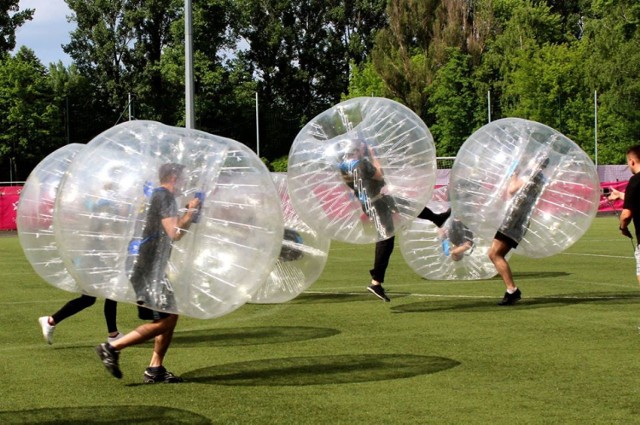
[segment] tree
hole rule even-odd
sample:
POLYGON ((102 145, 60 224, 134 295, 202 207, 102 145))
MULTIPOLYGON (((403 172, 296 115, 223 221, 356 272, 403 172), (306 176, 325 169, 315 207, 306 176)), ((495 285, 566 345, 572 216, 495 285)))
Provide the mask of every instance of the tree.
POLYGON ((76 66, 72 64, 67 68, 60 62, 49 65, 48 75, 53 94, 52 104, 56 105, 60 111, 60 125, 63 130, 66 143, 88 143, 105 128, 108 128, 115 123, 109 118, 109 111, 105 109, 107 104, 101 101, 101 97, 96 97, 93 92, 93 86, 89 80, 80 74, 76 66))
POLYGON ((385 0, 362 0, 351 2, 340 0, 240 0, 243 19, 239 22, 237 33, 250 45, 244 56, 258 81, 259 96, 262 105, 269 105, 274 111, 269 118, 260 122, 274 121, 290 123, 286 128, 275 129, 262 137, 270 142, 270 154, 276 157, 286 152, 298 131, 306 122, 330 106, 339 102, 341 94, 347 91, 351 61, 357 64, 362 62, 371 46, 375 32, 384 22, 384 10, 385 0))
POLYGON ((603 149, 599 150, 599 163, 625 163, 625 151, 630 145, 640 143, 640 53, 637 48, 640 42, 640 4, 635 1, 626 0, 617 2, 595 1, 590 18, 586 19, 584 42, 591 54, 585 65, 588 79, 593 88, 598 91, 599 113, 599 144, 603 149))
POLYGON ((12 51, 15 47, 16 42, 15 31, 27 21, 32 19, 34 13, 34 9, 26 9, 22 11, 19 11, 19 0, 0 0, 0 56, 5 55, 12 51))
POLYGON ((452 51, 459 51, 471 58, 470 66, 475 67, 480 61, 481 55, 485 51, 487 40, 495 31, 495 23, 493 17, 493 1, 445 0, 426 0, 422 1, 406 0, 398 0, 389 3, 387 10, 389 25, 378 33, 375 46, 372 52, 372 58, 376 69, 393 95, 423 118, 427 118, 426 114, 429 92, 428 87, 433 84, 439 69, 445 66, 452 51))
POLYGON ((436 142, 438 156, 455 156, 466 139, 473 131, 475 126, 474 117, 474 107, 477 103, 471 73, 471 57, 452 47, 446 64, 438 70, 433 84, 429 87, 428 110, 433 124, 429 127, 436 142))
POLYGON ((51 152, 64 144, 64 138, 60 123, 60 111, 53 101, 53 92, 48 80, 46 70, 31 50, 23 46, 14 57, 7 56, 0 64, 0 127, 4 130, 0 134, 0 158, 2 158, 3 170, 8 170, 9 161, 18 163, 16 180, 25 180, 33 167, 43 158, 51 152))
POLYGON ((72 58, 80 74, 89 79, 94 86, 94 95, 106 103, 114 122, 127 105, 128 93, 132 92, 136 74, 141 73, 141 64, 137 59, 134 50, 136 35, 132 19, 140 13, 136 10, 137 2, 124 0, 65 0, 74 13, 71 19, 76 21, 77 27, 71 34, 71 42, 63 46, 63 50, 72 58))

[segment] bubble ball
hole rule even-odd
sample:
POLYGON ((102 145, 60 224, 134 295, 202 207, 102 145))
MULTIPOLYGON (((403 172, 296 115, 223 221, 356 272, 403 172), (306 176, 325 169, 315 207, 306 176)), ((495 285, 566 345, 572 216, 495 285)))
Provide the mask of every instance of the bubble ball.
POLYGON ((68 270, 86 293, 114 300, 142 304, 152 309, 200 318, 218 317, 242 306, 268 277, 280 252, 284 229, 278 193, 266 167, 252 151, 235 141, 194 130, 172 127, 150 121, 129 121, 109 129, 92 140, 74 158, 60 184, 54 214, 54 231, 60 254, 68 270), (170 205, 162 206, 167 212, 150 211, 150 201, 155 196, 165 196, 168 191, 160 187, 160 170, 169 170, 179 175, 173 195, 177 204, 179 217, 183 215, 190 200, 197 196, 202 202, 197 217, 180 240, 173 242, 169 250, 162 251, 168 259, 167 266, 142 262, 140 253, 156 239, 163 237, 159 217, 174 215, 170 205), (136 284, 134 291, 132 273, 142 269, 147 280, 145 285, 136 284), (143 238, 148 216, 156 218, 149 220, 149 233, 143 238))
POLYGON ((297 135, 290 150, 288 162, 288 185, 292 203, 304 222, 329 238, 350 243, 371 243, 387 239, 395 234, 395 230, 412 221, 430 198, 436 175, 435 147, 430 131, 418 116, 405 106, 389 99, 370 97, 359 97, 342 102, 313 118, 297 135))
MULTIPOLYGON (((471 280, 490 279, 497 274, 495 267, 488 257, 488 252, 492 241, 478 237, 456 217, 454 211, 440 228, 430 221, 417 218, 410 225, 399 232, 399 242, 401 254, 411 269, 419 275, 430 280, 471 280)), ((449 209, 448 192, 448 186, 442 186, 434 191, 432 199, 426 206, 436 213, 441 213, 449 209)))
POLYGON ((547 257, 563 251, 573 244, 586 232, 597 212, 599 197, 599 181, 595 165, 581 148, 561 133, 541 123, 517 118, 506 118, 489 123, 472 134, 464 143, 455 159, 450 178, 452 208, 457 217, 483 238, 492 239, 497 229, 519 243, 515 253, 535 258, 547 257))
POLYGON ((53 228, 53 216, 59 185, 71 162, 77 153, 84 149, 85 144, 69 144, 53 152, 43 159, 31 172, 24 185, 21 192, 16 215, 16 219, 19 241, 26 257, 36 273, 52 286, 71 292, 79 292, 80 288, 67 270, 58 252, 58 247, 53 228))
POLYGON ((282 303, 292 300, 313 284, 318 278, 324 269, 328 256, 330 245, 330 239, 318 233, 303 222, 291 204, 288 192, 286 173, 271 173, 280 197, 284 220, 284 236, 280 253, 274 267, 266 281, 253 295, 250 302, 255 303, 282 303))

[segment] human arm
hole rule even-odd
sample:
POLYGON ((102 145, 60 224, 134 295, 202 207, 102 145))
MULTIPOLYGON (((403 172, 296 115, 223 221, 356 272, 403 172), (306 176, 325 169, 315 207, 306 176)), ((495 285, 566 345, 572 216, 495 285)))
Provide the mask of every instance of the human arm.
POLYGON ((473 247, 473 243, 470 241, 465 241, 465 242, 452 248, 449 252, 453 255, 461 255, 473 247))
POLYGON ((507 188, 507 192, 509 196, 511 196, 515 194, 524 184, 524 180, 516 175, 517 174, 513 174, 510 179, 507 188))
POLYGON ((626 209, 623 209, 620 215, 619 222, 619 228, 622 234, 627 237, 631 238, 632 236, 628 228, 628 226, 632 219, 632 211, 628 209, 624 208, 626 209))
POLYGON ((168 217, 162 219, 162 224, 165 232, 172 240, 176 241, 180 240, 192 223, 193 215, 201 201, 197 198, 192 198, 187 205, 187 211, 180 217, 176 216, 168 217))
POLYGON ((625 198, 625 192, 622 192, 617 190, 613 188, 610 188, 611 192, 607 198, 608 200, 613 201, 620 199, 620 200, 624 200, 625 198))
POLYGON ((375 172, 371 178, 375 180, 379 180, 380 181, 384 179, 384 177, 380 163, 375 154, 371 146, 367 145, 366 144, 366 148, 368 152, 368 157, 371 163, 375 169, 375 172))

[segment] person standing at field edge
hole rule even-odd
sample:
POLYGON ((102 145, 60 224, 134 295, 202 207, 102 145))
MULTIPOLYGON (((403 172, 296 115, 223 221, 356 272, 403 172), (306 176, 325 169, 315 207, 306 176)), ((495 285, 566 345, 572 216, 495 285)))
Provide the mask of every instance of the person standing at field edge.
MULTIPOLYGON (((632 174, 625 191, 621 196, 619 191, 617 197, 624 200, 623 208, 619 218, 619 229, 624 236, 631 238, 633 237, 628 227, 631 222, 633 222, 636 236, 636 242, 640 240, 640 159, 640 145, 636 145, 629 148, 626 154, 627 164, 632 174)), ((636 277, 640 285, 640 251, 637 244, 634 252, 636 263, 636 277)), ((609 198, 616 197, 615 191, 609 198)))

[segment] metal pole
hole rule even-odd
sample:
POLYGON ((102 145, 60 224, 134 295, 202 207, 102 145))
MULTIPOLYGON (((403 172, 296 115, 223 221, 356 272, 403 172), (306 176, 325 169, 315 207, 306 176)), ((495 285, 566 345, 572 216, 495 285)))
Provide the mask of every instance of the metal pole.
POLYGON ((66 134, 67 144, 70 144, 70 124, 69 119, 70 115, 69 110, 69 99, 68 94, 65 99, 66 103, 66 109, 65 113, 66 117, 66 134))
POLYGON ((258 157, 260 157, 260 147, 259 126, 259 109, 258 94, 256 91, 255 98, 256 119, 256 152, 258 157))
POLYGON ((131 98, 131 94, 129 91, 128 96, 128 120, 131 121, 132 117, 132 113, 131 102, 132 102, 131 98))
POLYGON ((185 128, 190 129, 194 129, 194 106, 193 67, 193 54, 192 31, 192 4, 191 0, 185 0, 185 109, 185 128))
POLYGON ((597 107, 597 91, 598 90, 594 91, 594 153, 595 165, 597 169, 598 163, 598 134, 597 107))
POLYGON ((488 122, 491 122, 491 112, 490 95, 490 91, 488 91, 487 94, 487 99, 488 117, 488 122))

